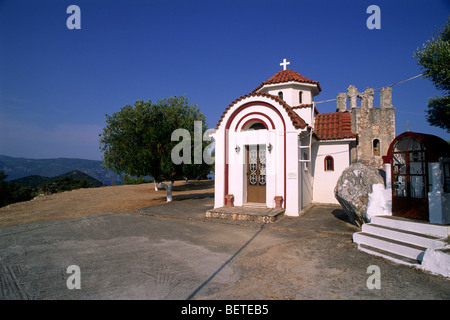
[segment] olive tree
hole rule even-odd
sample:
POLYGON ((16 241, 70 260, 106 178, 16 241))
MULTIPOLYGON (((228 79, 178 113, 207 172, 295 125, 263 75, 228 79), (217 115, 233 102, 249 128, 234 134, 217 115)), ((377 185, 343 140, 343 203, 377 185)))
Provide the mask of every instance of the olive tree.
POLYGON ((134 176, 152 176, 157 183, 166 189, 168 202, 173 201, 171 192, 174 180, 183 179, 193 179, 206 176, 212 168, 212 161, 192 161, 192 158, 198 158, 199 149, 208 150, 208 139, 202 135, 201 141, 196 144, 191 140, 199 134, 195 130, 205 132, 206 128, 205 116, 200 111, 196 105, 190 105, 186 97, 170 97, 153 104, 150 100, 146 102, 142 100, 135 101, 134 106, 127 105, 110 116, 106 114, 106 125, 100 135, 100 148, 103 154, 103 165, 119 174, 124 173, 134 176), (183 134, 177 136, 177 132, 183 134), (182 142, 178 141, 181 136, 182 142))
POLYGON ((424 71, 422 75, 432 81, 436 89, 442 91, 444 95, 441 97, 437 96, 429 99, 426 119, 431 125, 439 127, 450 133, 450 17, 445 25, 440 31, 439 35, 433 37, 414 53, 418 63, 424 71))

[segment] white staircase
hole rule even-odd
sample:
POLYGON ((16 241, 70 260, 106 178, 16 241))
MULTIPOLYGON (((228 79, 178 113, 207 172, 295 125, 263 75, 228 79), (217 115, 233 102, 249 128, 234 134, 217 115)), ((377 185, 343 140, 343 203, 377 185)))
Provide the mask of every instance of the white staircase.
POLYGON ((398 263, 414 266, 420 266, 426 249, 442 248, 446 245, 450 234, 450 226, 445 225, 441 225, 395 217, 387 216, 377 216, 372 218, 371 223, 364 224, 361 232, 358 232, 353 235, 353 241, 358 244, 358 248, 362 251, 389 259, 398 263))

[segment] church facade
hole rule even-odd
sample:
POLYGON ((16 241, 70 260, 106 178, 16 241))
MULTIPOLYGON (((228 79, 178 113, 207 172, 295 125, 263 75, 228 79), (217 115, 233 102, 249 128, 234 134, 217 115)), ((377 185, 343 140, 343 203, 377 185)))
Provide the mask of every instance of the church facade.
POLYGON ((313 202, 322 203, 337 203, 334 194, 334 187, 343 170, 353 162, 360 161, 382 168, 382 157, 395 136, 395 117, 389 88, 383 88, 380 94, 380 107, 373 108, 373 88, 360 93, 351 85, 346 93, 338 93, 336 112, 321 113, 317 110, 314 99, 322 90, 318 81, 308 79, 297 72, 286 68, 287 63, 284 59, 283 69, 262 83, 251 92, 233 101, 224 111, 212 136, 215 142, 215 208, 226 206, 258 206, 270 208, 284 207, 286 215, 297 215, 307 206, 313 202))

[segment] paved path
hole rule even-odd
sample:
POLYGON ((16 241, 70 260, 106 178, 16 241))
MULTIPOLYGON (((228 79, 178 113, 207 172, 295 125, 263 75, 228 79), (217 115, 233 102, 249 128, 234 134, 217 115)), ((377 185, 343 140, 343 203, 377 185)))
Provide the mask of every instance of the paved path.
POLYGON ((294 218, 286 217, 273 224, 261 224, 209 219, 204 218, 206 209, 212 208, 212 198, 178 200, 170 204, 141 209, 134 213, 120 213, 97 215, 79 219, 0 228, 0 299, 450 299, 450 280, 366 254, 357 250, 351 239, 356 228, 341 220, 343 213, 335 207, 314 207, 303 216, 294 218), (381 289, 367 289, 369 275, 366 268, 377 264, 381 273, 381 289), (75 277, 78 273, 66 272, 70 265, 78 265, 80 272, 79 283, 75 277), (68 285, 80 283, 81 289, 68 289, 68 285))

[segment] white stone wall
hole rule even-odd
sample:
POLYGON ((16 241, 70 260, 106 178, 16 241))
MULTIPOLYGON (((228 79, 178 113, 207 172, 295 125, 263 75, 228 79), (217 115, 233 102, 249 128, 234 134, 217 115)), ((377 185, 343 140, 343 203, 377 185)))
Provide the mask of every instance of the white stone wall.
POLYGON ((319 203, 328 203, 339 204, 334 195, 334 189, 339 178, 342 173, 350 164, 350 156, 349 147, 350 141, 322 141, 313 144, 313 160, 315 158, 313 172, 314 179, 313 196, 313 201, 319 203), (334 161, 334 171, 325 171, 324 164, 326 156, 332 156, 334 161))
POLYGON ((280 91, 284 92, 283 93, 283 99, 288 105, 292 106, 296 106, 300 105, 299 96, 299 91, 303 92, 302 96, 302 100, 301 104, 310 104, 313 102, 314 96, 318 94, 317 85, 314 84, 290 82, 289 83, 281 84, 268 85, 258 91, 262 92, 277 96, 280 91))

